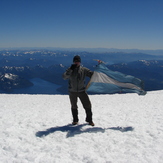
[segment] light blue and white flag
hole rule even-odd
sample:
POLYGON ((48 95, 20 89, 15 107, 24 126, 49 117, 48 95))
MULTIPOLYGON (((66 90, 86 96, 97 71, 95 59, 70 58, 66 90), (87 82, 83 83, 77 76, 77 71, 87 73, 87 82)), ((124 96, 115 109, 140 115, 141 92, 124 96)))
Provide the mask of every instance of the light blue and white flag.
POLYGON ((122 73, 116 71, 112 71, 107 68, 104 63, 99 63, 95 69, 93 74, 87 87, 87 92, 92 93, 100 94, 104 94, 123 93, 136 93, 140 95, 145 95, 146 93, 143 89, 143 81, 130 75, 126 75, 122 73))

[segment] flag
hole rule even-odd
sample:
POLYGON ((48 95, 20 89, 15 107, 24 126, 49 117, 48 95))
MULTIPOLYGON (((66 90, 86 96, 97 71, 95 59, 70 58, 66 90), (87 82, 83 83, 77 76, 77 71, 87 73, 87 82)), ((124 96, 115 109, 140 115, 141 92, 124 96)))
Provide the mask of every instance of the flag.
POLYGON ((104 94, 123 93, 136 93, 140 95, 145 95, 146 93, 147 92, 143 90, 143 81, 130 75, 126 75, 122 73, 116 71, 112 71, 108 69, 104 63, 99 63, 96 67, 92 76, 87 86, 87 92, 91 93, 100 94, 104 94))

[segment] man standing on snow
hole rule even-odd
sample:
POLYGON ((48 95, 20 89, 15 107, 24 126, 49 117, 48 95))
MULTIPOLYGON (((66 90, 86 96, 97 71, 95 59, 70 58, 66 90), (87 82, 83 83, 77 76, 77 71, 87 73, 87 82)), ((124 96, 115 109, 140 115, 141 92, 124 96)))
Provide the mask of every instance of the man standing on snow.
POLYGON ((85 90, 85 77, 91 77, 93 74, 92 70, 91 72, 88 68, 80 66, 81 60, 80 56, 76 55, 78 56, 74 56, 73 60, 73 64, 69 67, 63 75, 63 79, 69 79, 69 96, 71 105, 71 109, 73 118, 73 120, 72 124, 74 125, 78 124, 79 119, 78 118, 78 112, 77 99, 79 98, 85 110, 86 114, 86 121, 87 123, 88 121, 89 125, 94 126, 94 124, 92 120, 92 116, 91 103, 87 94, 85 90))

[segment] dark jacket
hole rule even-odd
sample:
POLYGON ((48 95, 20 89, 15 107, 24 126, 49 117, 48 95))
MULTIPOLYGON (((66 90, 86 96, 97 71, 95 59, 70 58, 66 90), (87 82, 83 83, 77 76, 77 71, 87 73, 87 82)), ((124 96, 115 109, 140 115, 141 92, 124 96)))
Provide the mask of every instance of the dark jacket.
POLYGON ((73 70, 72 71, 69 67, 63 75, 63 79, 69 79, 69 91, 72 92, 80 92, 85 91, 85 77, 88 76, 86 77, 91 77, 93 74, 93 72, 89 70, 89 69, 85 67, 80 66, 78 67, 73 70))

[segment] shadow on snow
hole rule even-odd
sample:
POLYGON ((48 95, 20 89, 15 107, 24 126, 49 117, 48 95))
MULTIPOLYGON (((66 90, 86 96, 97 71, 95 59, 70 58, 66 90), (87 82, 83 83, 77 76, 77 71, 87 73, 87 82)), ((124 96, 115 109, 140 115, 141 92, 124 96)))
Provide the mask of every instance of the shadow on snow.
POLYGON ((61 126, 53 127, 48 129, 44 131, 39 131, 35 133, 36 137, 40 137, 40 138, 48 135, 57 131, 66 132, 67 132, 66 138, 67 136, 67 138, 72 137, 79 134, 86 133, 95 133, 99 132, 103 133, 108 129, 121 131, 122 132, 132 131, 135 129, 132 127, 112 127, 108 128, 104 129, 106 128, 96 127, 92 127, 92 126, 88 128, 83 129, 82 127, 87 126, 87 124, 75 125, 75 126, 71 124, 67 124, 69 125, 61 126))
POLYGON ((111 127, 106 129, 117 130, 123 132, 133 131, 134 129, 134 128, 130 126, 126 127, 121 127, 117 126, 119 127, 111 127))

